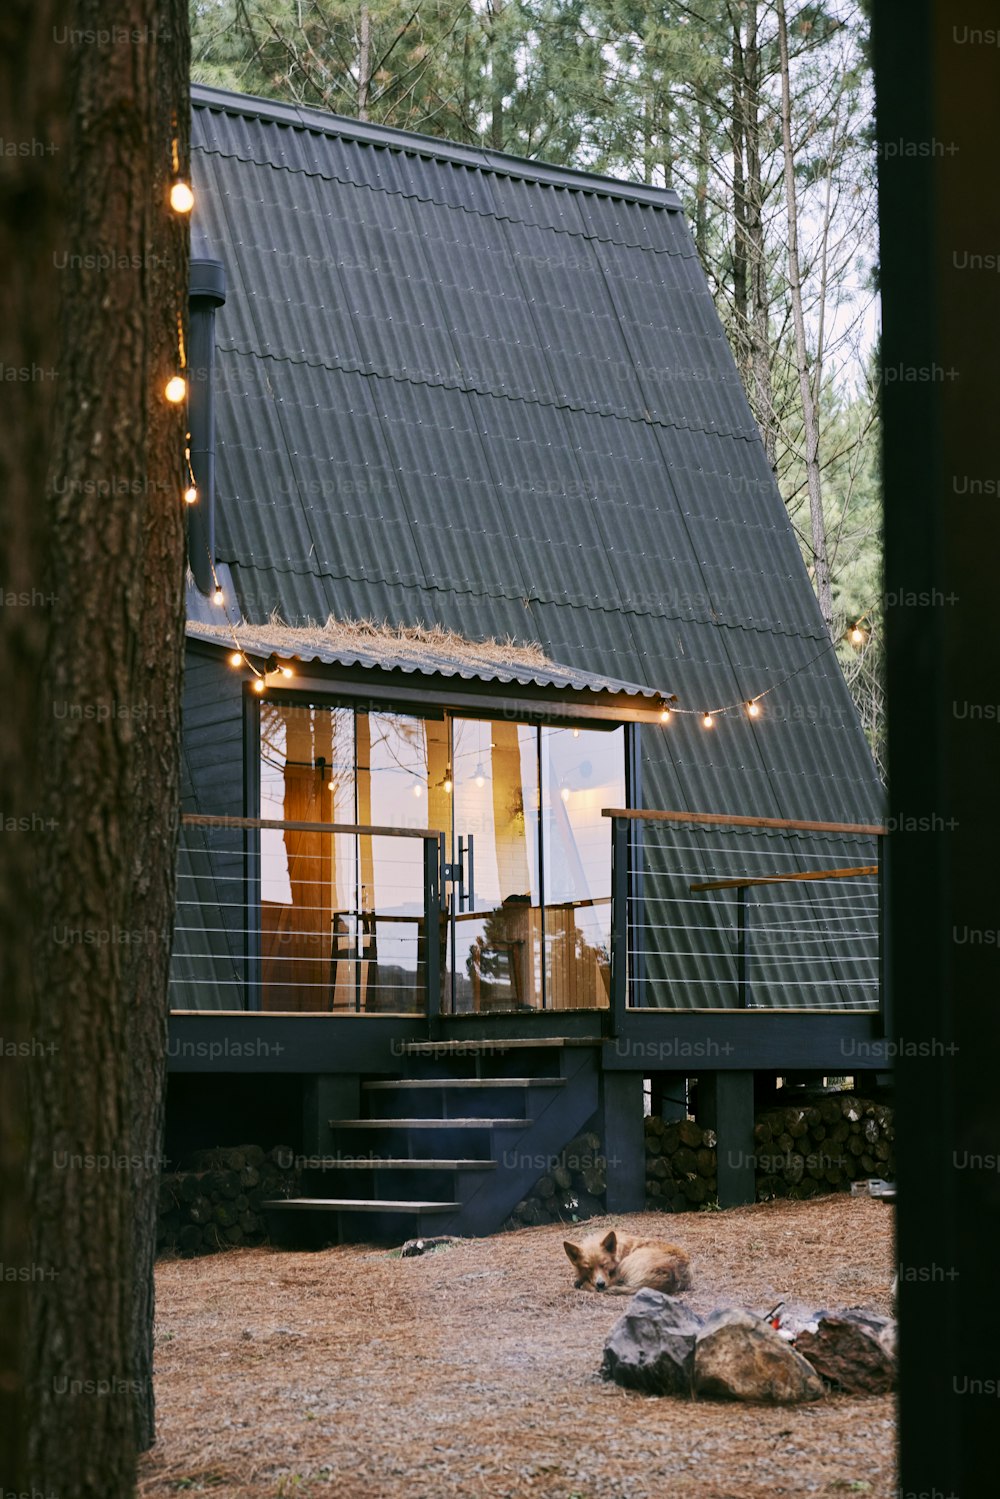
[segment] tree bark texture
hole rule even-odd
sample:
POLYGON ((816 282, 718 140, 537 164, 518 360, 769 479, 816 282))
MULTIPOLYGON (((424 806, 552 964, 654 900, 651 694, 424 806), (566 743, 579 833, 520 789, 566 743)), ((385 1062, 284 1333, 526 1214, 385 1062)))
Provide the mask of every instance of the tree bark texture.
POLYGON ((34 958, 36 985, 33 1028, 52 1056, 30 1076, 33 1259, 59 1273, 34 1287, 28 1372, 31 1481, 62 1499, 116 1499, 133 1493, 136 1449, 152 1440, 152 1263, 162 1110, 167 970, 173 914, 184 564, 181 494, 185 415, 164 400, 164 383, 182 366, 186 324, 187 226, 168 206, 174 171, 188 175, 187 6, 180 0, 77 0, 63 45, 69 54, 72 84, 63 192, 67 228, 55 262, 62 279, 60 375, 48 470, 47 577, 55 598, 43 674, 38 739, 44 806, 59 832, 40 847, 34 958))

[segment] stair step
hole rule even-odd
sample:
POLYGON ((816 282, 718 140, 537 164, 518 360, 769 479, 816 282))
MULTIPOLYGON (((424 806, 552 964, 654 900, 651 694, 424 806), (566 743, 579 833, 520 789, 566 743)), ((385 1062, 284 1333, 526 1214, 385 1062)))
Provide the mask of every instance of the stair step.
POLYGON ((496 1169, 498 1162, 492 1159, 458 1158, 460 1159, 408 1158, 357 1158, 345 1161, 337 1160, 334 1170, 402 1170, 475 1171, 496 1169))
POLYGON ((598 1039, 575 1037, 540 1037, 536 1039, 518 1038, 484 1038, 476 1040, 420 1041, 405 1043, 401 1049, 403 1055, 418 1056, 438 1056, 505 1052, 511 1050, 525 1049, 558 1048, 584 1046, 600 1047, 604 1043, 598 1039))
POLYGON ((262 1203, 262 1208, 269 1211, 284 1210, 337 1211, 383 1213, 429 1213, 453 1211, 459 1207, 459 1203, 436 1201, 382 1201, 370 1199, 342 1199, 292 1198, 270 1200, 262 1203))
POLYGON ((455 1118, 443 1119, 431 1118, 331 1119, 327 1122, 331 1128, 435 1129, 460 1129, 525 1128, 534 1122, 523 1117, 487 1118, 455 1118))
POLYGON ((567 1079, 560 1077, 525 1077, 511 1078, 501 1077, 484 1079, 474 1078, 412 1079, 368 1082, 362 1085, 362 1091, 395 1091, 409 1089, 439 1090, 444 1089, 494 1089, 540 1087, 564 1087, 567 1079))

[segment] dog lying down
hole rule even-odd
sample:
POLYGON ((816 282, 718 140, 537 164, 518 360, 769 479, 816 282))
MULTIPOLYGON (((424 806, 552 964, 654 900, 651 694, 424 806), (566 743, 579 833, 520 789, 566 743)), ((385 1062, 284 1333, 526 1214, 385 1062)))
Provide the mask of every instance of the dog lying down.
POLYGON ((630 1295, 645 1286, 671 1295, 691 1287, 689 1258, 678 1246, 660 1240, 630 1236, 612 1230, 604 1235, 594 1234, 578 1245, 564 1240, 564 1247, 576 1273, 576 1288, 611 1294, 630 1295))

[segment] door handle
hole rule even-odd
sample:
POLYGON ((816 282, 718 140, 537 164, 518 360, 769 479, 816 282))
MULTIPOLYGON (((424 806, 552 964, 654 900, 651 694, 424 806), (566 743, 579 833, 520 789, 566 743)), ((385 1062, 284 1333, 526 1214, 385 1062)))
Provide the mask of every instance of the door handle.
MULTIPOLYGON (((449 880, 457 893, 456 902, 456 910, 473 910, 475 905, 474 872, 474 835, 470 833, 466 838, 458 837, 458 855, 456 863, 442 863, 442 883, 449 880)), ((441 838, 442 856, 444 845, 444 834, 441 838)))

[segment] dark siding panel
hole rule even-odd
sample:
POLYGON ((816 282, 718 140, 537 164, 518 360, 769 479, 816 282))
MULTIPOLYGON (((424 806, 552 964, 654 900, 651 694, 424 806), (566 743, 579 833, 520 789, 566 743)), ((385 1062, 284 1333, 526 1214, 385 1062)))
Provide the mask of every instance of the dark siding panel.
MULTIPOLYGON (((182 827, 178 871, 178 917, 171 976, 171 1006, 178 1009, 236 1009, 244 1007, 243 932, 245 925, 243 832, 237 829, 219 830, 182 827)), ((229 669, 221 653, 208 654, 190 646, 186 652, 182 764, 182 811, 204 815, 243 817, 243 704, 241 679, 229 669)))

